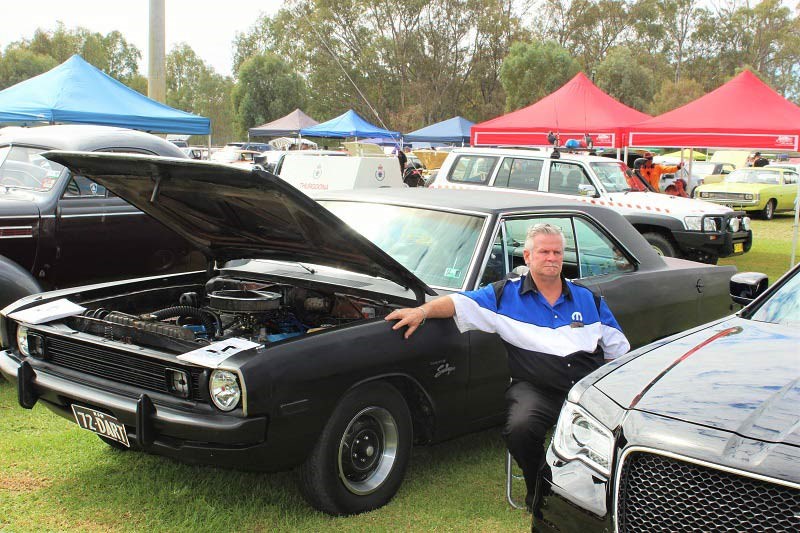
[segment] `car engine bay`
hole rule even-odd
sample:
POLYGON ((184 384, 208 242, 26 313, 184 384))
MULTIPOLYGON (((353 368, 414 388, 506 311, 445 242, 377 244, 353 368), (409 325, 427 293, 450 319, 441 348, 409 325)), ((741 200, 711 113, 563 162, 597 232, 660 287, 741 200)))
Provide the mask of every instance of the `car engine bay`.
POLYGON ((112 340, 178 353, 182 353, 216 341, 237 337, 263 344, 268 344, 363 320, 382 317, 390 313, 394 307, 386 302, 344 294, 333 290, 313 289, 282 283, 251 281, 218 276, 211 279, 202 287, 178 287, 156 290, 157 299, 151 291, 92 302, 89 309, 81 315, 67 318, 67 325, 76 330, 112 340))

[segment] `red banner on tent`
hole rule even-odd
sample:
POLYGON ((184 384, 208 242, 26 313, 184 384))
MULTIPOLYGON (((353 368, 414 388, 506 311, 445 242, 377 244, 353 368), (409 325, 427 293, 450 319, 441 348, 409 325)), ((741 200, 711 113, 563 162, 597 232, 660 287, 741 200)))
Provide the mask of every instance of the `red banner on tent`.
POLYGON ((741 133, 659 132, 630 132, 627 145, 632 146, 647 147, 651 146, 680 148, 691 147, 762 149, 798 151, 798 135, 788 135, 741 133))
MULTIPOLYGON (((547 141, 548 131, 478 131, 472 129, 471 146, 546 146, 551 144, 547 141)), ((589 132, 595 148, 615 148, 616 134, 608 132, 589 132)), ((584 132, 569 133, 559 132, 560 145, 564 145, 569 139, 584 141, 584 132)))

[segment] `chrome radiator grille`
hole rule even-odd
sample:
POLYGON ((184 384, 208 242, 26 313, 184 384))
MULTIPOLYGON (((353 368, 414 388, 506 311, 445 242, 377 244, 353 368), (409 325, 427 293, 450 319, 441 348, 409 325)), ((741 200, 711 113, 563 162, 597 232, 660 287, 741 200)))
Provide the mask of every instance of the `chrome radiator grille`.
POLYGON ((744 200, 744 193, 716 192, 710 192, 708 198, 724 200, 744 200))
POLYGON ((52 336, 46 336, 46 359, 55 365, 120 383, 140 388, 146 391, 169 393, 167 384, 166 369, 174 369, 183 370, 189 373, 191 382, 189 399, 197 401, 205 401, 200 392, 200 381, 203 370, 142 357, 109 347, 95 345, 52 336))
POLYGON ((670 532, 681 531, 704 532, 712 531, 749 532, 797 532, 800 528, 800 490, 652 453, 634 452, 625 457, 617 482, 617 519, 619 532, 670 532))

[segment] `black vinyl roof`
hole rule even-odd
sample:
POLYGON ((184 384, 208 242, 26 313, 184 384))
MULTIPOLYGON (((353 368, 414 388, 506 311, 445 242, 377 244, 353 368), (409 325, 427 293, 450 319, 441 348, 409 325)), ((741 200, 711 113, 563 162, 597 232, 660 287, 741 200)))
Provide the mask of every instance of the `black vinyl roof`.
POLYGON ((68 125, 64 124, 33 127, 8 127, 0 129, 0 145, 17 144, 49 149, 90 152, 99 150, 110 151, 131 148, 148 151, 161 156, 186 158, 185 154, 175 145, 157 136, 144 132, 117 127, 90 125, 68 125))

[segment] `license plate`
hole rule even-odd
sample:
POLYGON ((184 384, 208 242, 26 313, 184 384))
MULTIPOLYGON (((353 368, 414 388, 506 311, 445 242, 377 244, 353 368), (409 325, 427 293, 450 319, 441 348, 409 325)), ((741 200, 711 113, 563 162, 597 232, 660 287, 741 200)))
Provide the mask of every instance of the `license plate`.
POLYGON ((744 248, 743 243, 734 243, 733 247, 734 253, 742 253, 744 252, 744 248))
POLYGON ((127 447, 130 447, 125 427, 114 417, 105 413, 73 404, 72 408, 75 419, 79 427, 93 432, 97 434, 123 444, 127 447))

